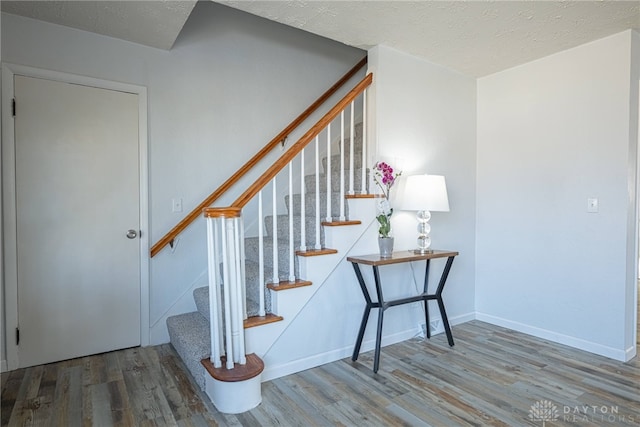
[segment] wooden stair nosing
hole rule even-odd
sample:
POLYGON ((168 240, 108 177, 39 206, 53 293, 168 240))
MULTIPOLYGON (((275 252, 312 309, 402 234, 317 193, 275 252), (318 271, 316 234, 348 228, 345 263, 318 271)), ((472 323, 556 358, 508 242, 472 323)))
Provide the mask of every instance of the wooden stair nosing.
POLYGON ((311 281, 297 279, 294 281, 281 281, 278 283, 272 283, 266 284, 268 288, 275 291, 279 291, 312 285, 311 281))
POLYGON ((235 382, 247 380, 255 377, 261 373, 264 369, 264 363, 258 356, 253 353, 246 355, 246 364, 243 365, 235 363, 233 369, 227 369, 225 364, 226 360, 226 356, 221 356, 222 363, 222 367, 216 368, 210 360, 209 358, 203 359, 202 358, 201 363, 212 377, 218 381, 229 382, 235 382))
POLYGON ((360 225, 362 221, 358 220, 346 220, 342 221, 330 221, 332 222, 327 221, 323 221, 321 224, 324 226, 334 227, 335 226, 343 226, 356 225, 360 225))
POLYGON ((369 194, 348 194, 344 196, 347 199, 364 199, 373 198, 382 197, 381 195, 369 194))
POLYGON ((304 257, 316 256, 339 253, 336 249, 324 248, 322 249, 308 249, 304 251, 300 250, 296 251, 296 255, 304 257))
POLYGON ((283 316, 279 316, 268 312, 265 316, 252 316, 245 319, 242 326, 246 329, 267 324, 276 322, 284 320, 283 316))

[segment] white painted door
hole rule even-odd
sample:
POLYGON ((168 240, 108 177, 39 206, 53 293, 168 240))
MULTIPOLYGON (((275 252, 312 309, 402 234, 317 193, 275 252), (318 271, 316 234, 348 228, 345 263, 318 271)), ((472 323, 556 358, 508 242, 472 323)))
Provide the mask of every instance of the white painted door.
POLYGON ((127 230, 139 230, 138 95, 134 94, 16 75, 14 79, 16 106, 15 129, 18 300, 18 322, 20 333, 18 356, 20 368, 140 345, 140 271, 139 238, 127 238, 127 230))

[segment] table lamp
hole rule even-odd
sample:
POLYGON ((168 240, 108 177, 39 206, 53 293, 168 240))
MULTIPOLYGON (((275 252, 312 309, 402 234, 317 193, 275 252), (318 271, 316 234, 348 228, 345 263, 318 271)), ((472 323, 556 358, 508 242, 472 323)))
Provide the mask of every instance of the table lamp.
POLYGON ((431 239, 429 235, 431 230, 429 222, 432 211, 449 212, 449 206, 445 180, 445 177, 440 175, 428 175, 413 175, 406 178, 404 190, 399 206, 399 210, 417 211, 416 215, 418 223, 417 227, 418 235, 417 242, 419 248, 413 251, 418 254, 423 254, 429 252, 429 248, 431 244, 431 239))

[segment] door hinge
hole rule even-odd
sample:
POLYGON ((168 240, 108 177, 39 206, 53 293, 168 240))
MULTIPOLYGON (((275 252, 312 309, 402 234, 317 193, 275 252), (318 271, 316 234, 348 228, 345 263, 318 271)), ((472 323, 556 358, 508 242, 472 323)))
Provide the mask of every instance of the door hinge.
POLYGON ((20 339, 20 332, 19 328, 16 328, 16 345, 19 345, 20 339))
POLYGON ((12 100, 12 116, 15 117, 16 115, 16 101, 14 97, 12 100))

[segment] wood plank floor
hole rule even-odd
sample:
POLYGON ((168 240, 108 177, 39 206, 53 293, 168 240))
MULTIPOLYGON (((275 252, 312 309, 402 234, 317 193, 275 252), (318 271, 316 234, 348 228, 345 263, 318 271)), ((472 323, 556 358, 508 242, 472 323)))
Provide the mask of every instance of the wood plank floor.
POLYGON ((628 363, 622 363, 477 321, 453 327, 456 346, 449 349, 443 333, 427 341, 418 338, 383 348, 378 375, 371 372, 373 352, 363 353, 356 364, 346 359, 262 384, 263 403, 251 411, 237 415, 222 415, 205 401, 170 345, 130 349, 10 372, 2 375, 1 426, 34 425, 57 426, 398 426, 543 426, 598 426, 619 425, 640 426, 640 362, 637 357, 628 363))

